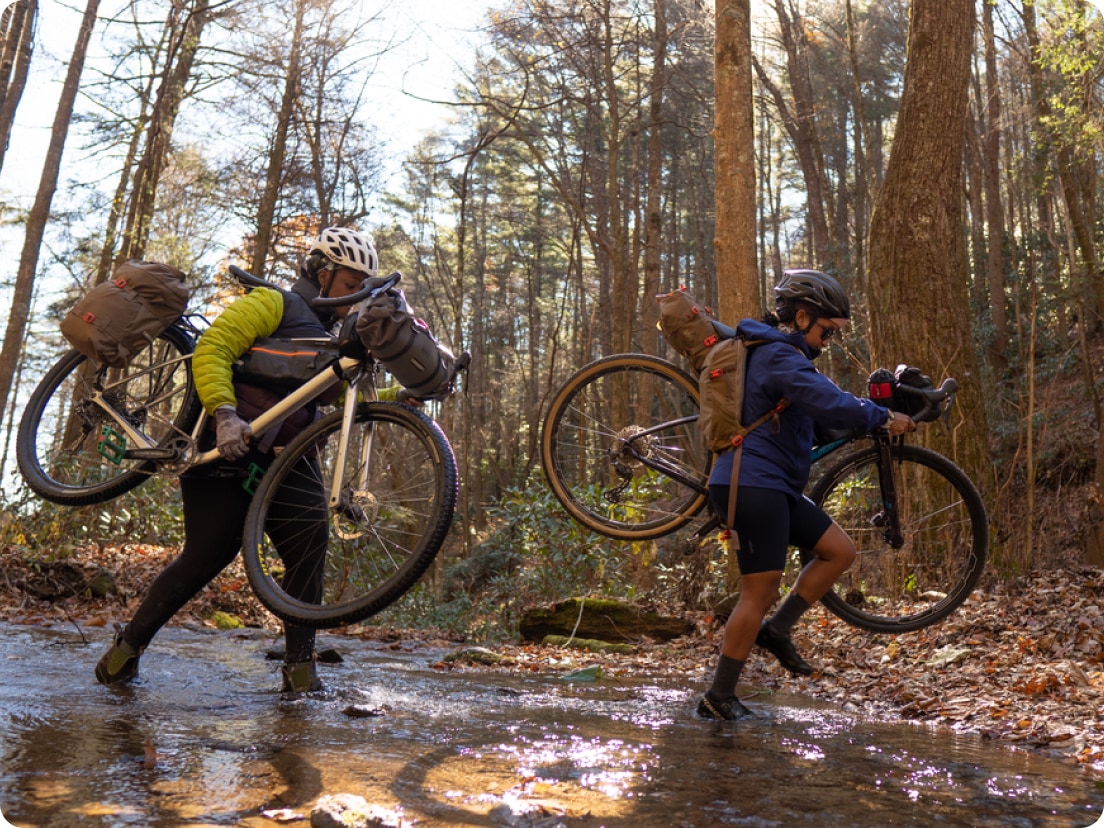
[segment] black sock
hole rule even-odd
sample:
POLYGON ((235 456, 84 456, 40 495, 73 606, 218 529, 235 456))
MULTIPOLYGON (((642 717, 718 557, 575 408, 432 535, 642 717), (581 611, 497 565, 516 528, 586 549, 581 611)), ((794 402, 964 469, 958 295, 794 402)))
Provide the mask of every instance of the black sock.
POLYGON ((791 591, 775 613, 767 622, 772 631, 780 635, 788 635, 791 629, 803 613, 810 608, 810 604, 795 591, 791 591))
POLYGON ((733 659, 721 654, 719 658, 716 671, 710 691, 713 696, 718 700, 727 698, 735 695, 735 691, 741 672, 745 662, 733 659))

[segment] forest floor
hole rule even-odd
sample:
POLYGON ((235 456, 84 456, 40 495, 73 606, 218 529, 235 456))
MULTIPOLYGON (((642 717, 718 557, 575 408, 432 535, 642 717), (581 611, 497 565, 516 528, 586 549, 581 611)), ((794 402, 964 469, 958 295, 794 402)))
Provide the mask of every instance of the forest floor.
MULTIPOLYGON (((1004 743, 1083 767, 1094 780, 1104 779, 1104 569, 1074 565, 981 587, 949 620, 928 629, 899 635, 871 634, 849 627, 817 606, 794 630, 797 647, 818 669, 811 678, 790 677, 773 660, 753 651, 740 688, 753 704, 775 690, 803 694, 840 705, 841 709, 887 719, 904 719, 1004 743)), ((114 621, 126 621, 146 587, 169 560, 174 550, 134 546, 87 550, 57 563, 33 562, 22 548, 0 548, 0 619, 8 623, 109 628, 114 621), (113 575, 116 593, 92 598, 83 586, 105 571, 113 575)), ((704 688, 719 645, 720 622, 704 612, 694 616, 698 633, 669 642, 642 643, 631 653, 591 653, 537 645, 501 644, 492 648, 504 657, 502 665, 478 669, 562 672, 566 657, 582 664, 600 663, 607 675, 682 675, 704 688)), ((219 612, 248 626, 278 629, 277 623, 254 600, 238 563, 233 565, 178 614, 173 622, 216 626, 219 612)), ((459 649, 464 643, 435 630, 399 630, 358 626, 343 633, 392 641, 434 643, 459 649)), ((331 631, 337 648, 343 631, 331 631)), ((441 669, 464 669, 441 663, 441 669)))

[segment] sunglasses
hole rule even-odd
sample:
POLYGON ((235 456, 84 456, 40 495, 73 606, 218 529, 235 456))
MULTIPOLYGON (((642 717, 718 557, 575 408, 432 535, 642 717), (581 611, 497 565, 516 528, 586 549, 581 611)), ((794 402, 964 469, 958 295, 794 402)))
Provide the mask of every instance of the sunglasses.
POLYGON ((825 342, 833 338, 840 330, 838 327, 833 326, 829 327, 818 321, 814 323, 814 324, 821 329, 820 339, 825 342))

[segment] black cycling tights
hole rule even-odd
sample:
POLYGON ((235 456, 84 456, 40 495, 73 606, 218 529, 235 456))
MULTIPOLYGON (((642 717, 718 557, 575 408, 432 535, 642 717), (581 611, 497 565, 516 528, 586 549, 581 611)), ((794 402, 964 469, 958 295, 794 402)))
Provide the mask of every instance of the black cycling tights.
MULTIPOLYGON (((145 647, 160 629, 192 598, 233 561, 241 546, 245 518, 251 497, 242 487, 242 478, 188 477, 180 478, 186 537, 183 551, 156 578, 130 623, 124 637, 132 646, 145 647)), ((325 496, 311 463, 298 473, 290 475, 279 502, 288 503, 293 515, 270 514, 268 531, 283 559, 290 579, 295 573, 307 573, 283 584, 288 593, 310 601, 319 600, 321 589, 321 568, 317 566, 295 566, 298 562, 315 557, 321 562, 325 554, 327 530, 325 496), (303 531, 305 517, 312 531, 303 531), (294 517, 295 532, 290 531, 294 517)), ((286 662, 292 663, 310 660, 316 632, 311 628, 285 624, 286 662)))

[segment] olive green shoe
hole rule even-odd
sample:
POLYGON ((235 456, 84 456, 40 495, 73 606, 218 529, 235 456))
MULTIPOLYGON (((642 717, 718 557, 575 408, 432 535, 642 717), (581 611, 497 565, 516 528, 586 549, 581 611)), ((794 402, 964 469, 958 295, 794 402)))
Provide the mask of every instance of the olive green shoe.
POLYGON ((282 683, 281 692, 297 694, 322 690, 323 686, 318 674, 315 660, 286 664, 281 667, 282 683))
POLYGON ((128 683, 138 675, 139 660, 144 648, 135 648, 123 639, 123 627, 119 624, 115 624, 115 636, 113 644, 101 658, 95 668, 95 676, 98 682, 105 685, 128 683))

